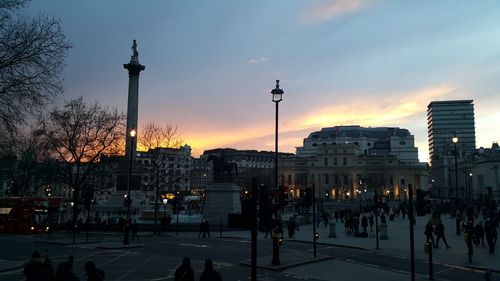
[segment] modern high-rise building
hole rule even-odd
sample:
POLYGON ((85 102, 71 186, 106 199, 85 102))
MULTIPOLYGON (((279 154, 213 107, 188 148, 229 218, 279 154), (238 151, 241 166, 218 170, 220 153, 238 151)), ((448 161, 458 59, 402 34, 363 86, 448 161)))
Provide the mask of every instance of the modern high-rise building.
POLYGON ((427 108, 427 121, 428 131, 429 157, 431 165, 433 161, 443 156, 454 154, 455 144, 452 139, 456 136, 459 140, 456 144, 458 155, 463 157, 474 152, 475 148, 475 125, 473 100, 454 100, 450 101, 434 101, 430 102, 427 108))

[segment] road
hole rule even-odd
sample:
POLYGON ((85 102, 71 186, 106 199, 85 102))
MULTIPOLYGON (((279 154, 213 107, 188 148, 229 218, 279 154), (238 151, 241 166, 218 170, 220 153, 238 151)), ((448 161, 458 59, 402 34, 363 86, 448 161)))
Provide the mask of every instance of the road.
MULTIPOLYGON (((108 235, 97 236, 101 244, 56 245, 36 243, 33 236, 13 235, 0 235, 0 259, 9 260, 26 260, 34 249, 43 252, 46 248, 55 266, 66 259, 70 255, 75 255, 75 271, 84 281, 83 264, 90 259, 106 272, 106 280, 172 280, 172 274, 184 256, 190 256, 195 272, 195 276, 199 277, 203 268, 204 259, 211 258, 224 280, 250 280, 250 267, 240 264, 241 261, 250 259, 250 240, 235 238, 222 238, 200 239, 182 233, 178 236, 163 237, 145 236, 139 241, 146 247, 122 249, 96 249, 97 245, 120 243, 121 238, 108 235)), ((258 268, 259 280, 304 280, 317 281, 332 280, 332 272, 337 275, 336 280, 356 280, 345 276, 354 276, 364 273, 376 272, 382 276, 393 276, 394 280, 409 280, 410 263, 407 257, 392 256, 374 251, 368 251, 320 244, 317 248, 318 254, 332 256, 336 260, 319 262, 313 265, 303 265, 279 272, 258 268)), ((441 280, 484 280, 484 272, 448 265, 440 264, 434 266, 435 278, 441 280)), ((286 241, 281 252, 285 254, 312 254, 312 245, 308 243, 286 241)), ((271 260, 272 250, 271 240, 258 240, 258 258, 271 260)), ((21 269, 0 274, 0 280, 18 281, 24 280, 21 269)), ((423 260, 416 260, 416 272, 420 277, 428 275, 428 262, 423 260)))

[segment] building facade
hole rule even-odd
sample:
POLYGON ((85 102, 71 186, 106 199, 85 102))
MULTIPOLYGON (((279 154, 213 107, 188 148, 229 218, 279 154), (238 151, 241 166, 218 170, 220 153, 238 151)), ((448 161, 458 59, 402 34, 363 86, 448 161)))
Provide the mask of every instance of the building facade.
POLYGON ((428 143, 429 147, 429 161, 431 166, 432 190, 433 196, 440 198, 456 198, 461 197, 462 192, 455 183, 460 172, 458 166, 460 161, 464 162, 475 153, 475 129, 474 106, 472 100, 454 100, 452 101, 433 101, 428 105, 427 110, 428 143))
POLYGON ((316 196, 320 198, 351 199, 371 199, 375 193, 382 194, 391 199, 407 199, 408 185, 411 184, 413 188, 428 190, 429 186, 427 165, 418 161, 418 150, 414 145, 414 138, 407 129, 382 127, 378 128, 366 128, 358 126, 336 126, 311 133, 304 141, 304 146, 297 148, 296 156, 283 159, 279 162, 280 184, 284 186, 294 198, 300 198, 306 189, 314 185, 316 189, 316 196))
POLYGON ((452 140, 454 136, 458 137, 457 148, 462 155, 470 154, 474 152, 476 147, 475 140, 475 129, 474 106, 472 100, 457 100, 453 101, 432 101, 427 108, 427 124, 428 130, 429 158, 432 165, 434 159, 453 153, 455 145, 452 140))
POLYGON ((317 150, 322 148, 327 145, 354 144, 359 148, 361 154, 368 155, 396 155, 401 162, 418 163, 418 150, 415 146, 414 137, 408 130, 395 127, 369 127, 367 128, 356 125, 352 126, 336 126, 322 129, 319 131, 311 133, 303 142, 303 146, 296 149, 296 153, 298 157, 314 156, 317 150))

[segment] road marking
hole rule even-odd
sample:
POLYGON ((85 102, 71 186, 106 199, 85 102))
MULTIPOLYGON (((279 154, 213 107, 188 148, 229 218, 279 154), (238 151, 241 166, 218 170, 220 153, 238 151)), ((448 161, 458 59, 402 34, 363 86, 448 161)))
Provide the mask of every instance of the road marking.
POLYGON ((206 248, 210 247, 208 245, 198 244, 179 244, 179 246, 188 246, 202 248, 206 248))
POLYGON ((117 281, 121 280, 127 276, 131 273, 135 272, 138 268, 148 262, 155 257, 153 256, 150 257, 130 270, 120 277, 121 278, 116 279, 117 281))

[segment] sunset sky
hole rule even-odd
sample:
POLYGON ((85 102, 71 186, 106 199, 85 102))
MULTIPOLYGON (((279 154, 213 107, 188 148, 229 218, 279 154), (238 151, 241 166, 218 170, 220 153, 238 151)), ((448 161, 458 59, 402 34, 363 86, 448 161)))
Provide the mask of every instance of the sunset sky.
POLYGON ((415 137, 421 161, 428 161, 426 109, 430 100, 473 99, 475 107, 477 147, 490 147, 493 141, 499 141, 500 116, 500 1, 396 1, 340 0, 336 1, 272 0, 235 1, 231 0, 188 1, 184 0, 153 0, 143 1, 109 0, 103 1, 33 0, 24 14, 35 15, 41 13, 60 18, 65 34, 73 46, 67 58, 65 72, 65 100, 83 95, 89 101, 98 100, 126 112, 128 73, 122 66, 130 60, 132 40, 137 39, 140 62, 146 66, 140 77, 139 128, 147 122, 177 125, 182 136, 198 155, 209 148, 228 147, 243 149, 274 150, 274 107, 270 92, 279 78, 285 92, 280 107, 280 151, 293 152, 310 132, 337 125, 388 126, 407 128, 415 137))

